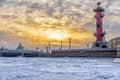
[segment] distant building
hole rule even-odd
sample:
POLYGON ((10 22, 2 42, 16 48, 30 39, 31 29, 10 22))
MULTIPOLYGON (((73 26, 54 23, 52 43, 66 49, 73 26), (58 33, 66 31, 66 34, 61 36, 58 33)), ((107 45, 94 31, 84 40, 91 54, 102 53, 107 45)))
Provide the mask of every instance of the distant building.
POLYGON ((16 49, 17 50, 23 50, 24 48, 20 42, 18 46, 16 49))
POLYGON ((0 49, 1 51, 5 49, 4 48, 3 45, 0 49))
POLYGON ((111 48, 117 48, 118 45, 120 45, 120 37, 116 37, 118 38, 114 38, 109 41, 108 42, 108 46, 111 48))

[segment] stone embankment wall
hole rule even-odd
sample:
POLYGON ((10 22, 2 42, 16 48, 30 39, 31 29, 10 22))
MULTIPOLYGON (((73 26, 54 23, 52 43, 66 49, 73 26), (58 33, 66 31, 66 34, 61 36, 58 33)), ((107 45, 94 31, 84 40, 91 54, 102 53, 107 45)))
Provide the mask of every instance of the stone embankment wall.
POLYGON ((53 50, 51 54, 51 57, 93 57, 98 58, 96 57, 100 58, 98 57, 111 58, 116 58, 117 56, 117 50, 115 49, 75 49, 71 50, 53 50))
POLYGON ((120 46, 118 46, 117 49, 117 58, 120 58, 120 46))

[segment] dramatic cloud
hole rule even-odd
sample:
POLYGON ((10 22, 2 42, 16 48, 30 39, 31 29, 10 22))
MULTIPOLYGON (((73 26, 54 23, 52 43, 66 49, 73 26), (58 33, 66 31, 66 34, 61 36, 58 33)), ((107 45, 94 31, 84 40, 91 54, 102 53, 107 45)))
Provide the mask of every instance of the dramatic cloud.
MULTIPOLYGON (((54 45, 58 45, 60 44, 60 40, 63 40, 63 43, 66 47, 68 44, 68 39, 72 37, 72 42, 73 46, 79 46, 88 44, 86 43, 91 43, 96 40, 95 39, 94 35, 93 37, 93 33, 95 30, 95 22, 93 8, 97 7, 96 6, 96 3, 98 0, 0 0, 0 46, 4 46, 9 48, 17 46, 16 43, 21 42, 28 47, 29 46, 41 46, 42 47, 48 44, 49 40, 54 45)), ((102 6, 106 9, 104 21, 104 28, 107 33, 108 33, 106 37, 108 41, 109 40, 114 37, 119 36, 120 32, 119 33, 120 17, 120 4, 119 0, 100 0, 102 2, 102 6)))

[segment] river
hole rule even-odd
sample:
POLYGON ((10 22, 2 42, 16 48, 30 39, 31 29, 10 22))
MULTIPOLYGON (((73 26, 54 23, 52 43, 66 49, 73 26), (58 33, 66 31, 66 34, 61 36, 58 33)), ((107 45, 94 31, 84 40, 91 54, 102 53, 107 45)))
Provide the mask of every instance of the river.
POLYGON ((120 59, 118 58, 66 58, 68 57, 64 58, 31 58, 15 57, 11 58, 7 57, 0 57, 0 80, 119 80, 120 78, 120 59))

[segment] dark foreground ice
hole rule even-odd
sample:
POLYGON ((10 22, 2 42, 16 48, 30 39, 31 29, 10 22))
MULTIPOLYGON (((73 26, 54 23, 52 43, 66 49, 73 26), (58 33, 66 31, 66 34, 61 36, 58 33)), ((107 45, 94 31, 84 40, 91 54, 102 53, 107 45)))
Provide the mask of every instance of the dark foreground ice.
POLYGON ((109 58, 24 58, 20 57, 14 58, 6 58, 0 57, 0 80, 120 80, 120 59, 116 58, 117 59, 109 58))

